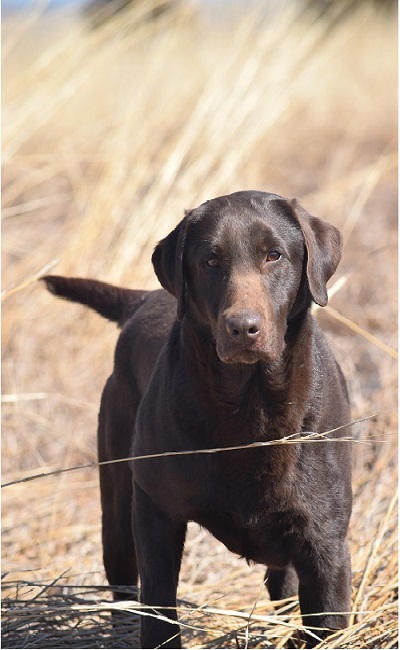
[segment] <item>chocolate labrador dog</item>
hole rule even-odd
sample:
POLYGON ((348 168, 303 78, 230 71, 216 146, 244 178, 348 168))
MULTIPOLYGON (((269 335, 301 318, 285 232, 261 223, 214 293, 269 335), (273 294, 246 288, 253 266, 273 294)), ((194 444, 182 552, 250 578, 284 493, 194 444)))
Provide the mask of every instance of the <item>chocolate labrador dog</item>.
POLYGON ((327 304, 326 284, 336 269, 341 256, 342 239, 336 228, 304 211, 298 201, 259 191, 243 191, 214 199, 187 213, 174 230, 156 246, 152 260, 157 277, 165 290, 139 291, 117 288, 99 281, 51 276, 44 278, 50 291, 65 298, 87 305, 123 328, 116 347, 114 370, 104 389, 99 417, 99 461, 148 456, 155 457, 100 467, 104 560, 108 582, 119 587, 117 598, 127 597, 123 586, 136 584, 140 574, 142 602, 154 608, 161 617, 144 616, 141 625, 142 648, 181 647, 175 607, 177 586, 188 521, 194 521, 209 530, 234 553, 267 566, 266 584, 273 601, 298 594, 304 626, 318 629, 319 638, 347 625, 352 578, 346 537, 351 510, 351 449, 346 426, 351 420, 345 379, 325 338, 309 310, 313 301, 322 306, 327 304), (198 452, 202 452, 162 456, 166 452, 198 452), (214 448, 229 448, 217 453, 205 452, 214 448))

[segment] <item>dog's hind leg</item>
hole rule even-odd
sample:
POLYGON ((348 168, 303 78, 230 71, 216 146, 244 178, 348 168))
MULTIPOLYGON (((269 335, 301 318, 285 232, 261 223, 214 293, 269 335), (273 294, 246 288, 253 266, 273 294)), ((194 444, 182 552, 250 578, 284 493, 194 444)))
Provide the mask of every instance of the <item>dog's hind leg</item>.
POLYGON ((145 492, 135 482, 134 486, 133 513, 135 536, 137 542, 139 570, 141 582, 141 600, 143 604, 149 607, 148 613, 141 618, 141 640, 142 648, 171 648, 176 650, 181 648, 180 629, 177 623, 176 598, 179 574, 186 533, 186 523, 179 520, 172 520, 163 512, 159 508, 145 492))
MULTIPOLYGON (((100 485, 101 493, 103 558, 107 579, 111 586, 118 587, 114 592, 114 600, 133 599, 132 589, 123 590, 123 587, 137 586, 138 572, 132 526, 132 475, 127 461, 100 466, 100 485)), ((125 406, 121 389, 116 390, 112 376, 108 381, 104 389, 99 417, 98 440, 99 462, 122 458, 127 458, 130 452, 134 415, 132 395, 130 393, 129 406, 125 406)))
POLYGON ((265 575, 265 581, 271 600, 276 601, 281 600, 295 596, 298 592, 299 583, 296 571, 292 565, 289 565, 283 569, 272 569, 268 568, 265 575))
POLYGON ((100 467, 100 477, 102 509, 102 528, 103 560, 107 579, 110 585, 119 588, 114 590, 114 600, 136 599, 131 589, 123 590, 124 586, 128 587, 137 586, 138 573, 131 521, 131 509, 132 493, 131 489, 126 490, 131 482, 130 470, 121 465, 113 470, 108 466, 100 467), (109 490, 110 484, 119 485, 118 490, 123 493, 123 498, 119 495, 117 499, 109 490))

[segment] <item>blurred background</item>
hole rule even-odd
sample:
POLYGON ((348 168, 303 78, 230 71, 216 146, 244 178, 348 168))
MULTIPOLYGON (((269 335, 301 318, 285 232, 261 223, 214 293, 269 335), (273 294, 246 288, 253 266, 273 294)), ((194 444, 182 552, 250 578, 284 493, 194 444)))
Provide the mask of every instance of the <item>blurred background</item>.
MULTIPOLYGON (((395 2, 282 0, 253 3, 238 0, 28 1, 2 2, 2 118, 2 308, 2 455, 3 483, 13 483, 2 489, 3 648, 137 647, 137 619, 112 632, 104 601, 108 599, 102 563, 97 469, 92 468, 15 483, 34 474, 95 462, 97 413, 102 387, 111 370, 117 328, 81 307, 55 300, 36 279, 46 272, 93 277, 137 289, 158 287, 149 259, 155 244, 173 228, 187 210, 214 196, 244 189, 259 189, 299 198, 306 209, 340 227, 345 241, 343 260, 334 279, 329 306, 315 312, 335 350, 349 383, 354 419, 375 418, 354 426, 354 507, 350 535, 353 563, 353 627, 320 647, 397 648, 397 445, 397 18, 395 2)), ((262 567, 249 567, 195 525, 190 528, 179 590, 185 647, 284 647, 299 621, 297 602, 285 603, 275 612, 266 595, 262 567)))

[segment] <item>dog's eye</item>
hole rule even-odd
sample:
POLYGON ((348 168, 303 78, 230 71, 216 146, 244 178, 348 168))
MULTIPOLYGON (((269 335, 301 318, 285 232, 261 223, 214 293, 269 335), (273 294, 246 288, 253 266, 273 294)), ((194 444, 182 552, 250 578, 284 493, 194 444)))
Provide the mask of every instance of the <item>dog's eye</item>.
POLYGON ((210 267, 213 268, 217 268, 221 266, 220 261, 216 258, 211 258, 206 260, 206 264, 210 267))
POLYGON ((281 255, 278 251, 272 250, 267 254, 266 259, 267 262, 274 262, 279 260, 281 256, 281 255))

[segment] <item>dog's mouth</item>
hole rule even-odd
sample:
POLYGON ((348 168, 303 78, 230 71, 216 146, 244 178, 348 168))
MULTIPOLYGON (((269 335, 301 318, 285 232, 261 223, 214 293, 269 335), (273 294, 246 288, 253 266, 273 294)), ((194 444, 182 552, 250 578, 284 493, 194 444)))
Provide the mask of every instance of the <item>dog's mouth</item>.
POLYGON ((221 344, 217 339, 216 346, 216 351, 220 361, 226 364, 254 364, 260 361, 263 361, 269 363, 275 360, 265 349, 255 345, 250 346, 228 345, 221 344))
POLYGON ((276 362, 281 356, 284 345, 284 337, 280 337, 278 329, 261 317, 256 310, 243 310, 235 312, 232 316, 228 311, 219 319, 214 330, 214 337, 216 348, 216 352, 221 362, 225 364, 255 364, 261 361, 268 364, 276 362))
POLYGON ((241 355, 226 355, 224 356, 218 355, 221 361, 226 364, 250 364, 248 365, 254 364, 261 360, 261 358, 254 355, 243 354, 241 355))
POLYGON ((274 327, 264 328, 264 330, 260 335, 253 339, 250 338, 237 340, 230 336, 226 336, 224 332, 219 332, 215 338, 216 348, 216 352, 221 362, 227 364, 254 364, 261 362, 268 364, 276 363, 281 357, 285 347, 285 341, 284 336, 280 336, 274 327))

